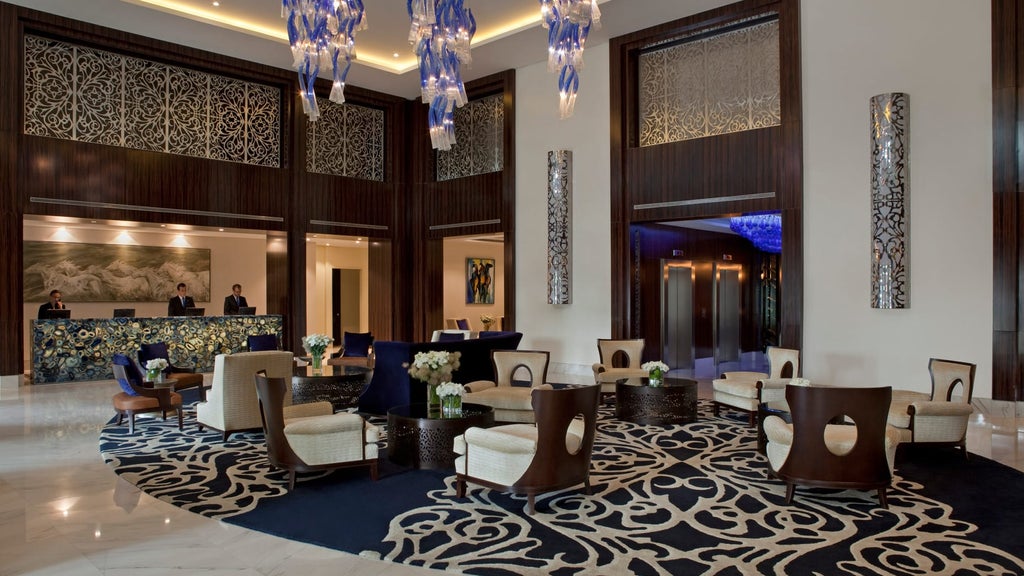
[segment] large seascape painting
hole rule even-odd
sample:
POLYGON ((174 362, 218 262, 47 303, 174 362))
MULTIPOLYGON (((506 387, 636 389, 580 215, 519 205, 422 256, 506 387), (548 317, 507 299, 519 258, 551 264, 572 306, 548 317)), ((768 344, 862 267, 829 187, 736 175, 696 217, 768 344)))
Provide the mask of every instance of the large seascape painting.
POLYGON ((189 294, 198 302, 210 302, 211 254, 210 249, 25 241, 24 246, 24 298, 26 302, 46 301, 51 289, 61 290, 65 302, 165 302, 175 294, 175 286, 180 282, 187 283, 189 294))

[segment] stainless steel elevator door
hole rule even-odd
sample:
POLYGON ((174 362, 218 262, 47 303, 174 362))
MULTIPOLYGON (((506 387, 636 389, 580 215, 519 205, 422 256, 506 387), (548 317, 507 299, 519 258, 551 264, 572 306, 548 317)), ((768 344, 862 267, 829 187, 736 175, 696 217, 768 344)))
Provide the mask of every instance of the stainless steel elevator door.
POLYGON ((671 369, 694 369, 694 355, 693 300, 694 296, 695 270, 691 261, 682 261, 662 260, 661 311, 661 340, 663 348, 662 359, 671 369))
POLYGON ((714 276, 715 282, 714 295, 715 299, 714 306, 716 319, 715 326, 715 362, 716 366, 724 362, 732 362, 740 360, 740 328, 741 296, 740 277, 741 267, 737 265, 716 263, 714 276))

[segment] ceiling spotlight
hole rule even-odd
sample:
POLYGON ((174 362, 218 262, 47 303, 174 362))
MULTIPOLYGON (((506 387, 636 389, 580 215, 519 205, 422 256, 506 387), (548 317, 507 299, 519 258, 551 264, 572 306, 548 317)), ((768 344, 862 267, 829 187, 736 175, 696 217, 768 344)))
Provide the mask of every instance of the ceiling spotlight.
POLYGON ((220 6, 220 2, 215 0, 215 1, 212 2, 212 6, 214 7, 218 7, 220 6))
POLYGON ((220 232, 224 232, 225 230, 224 228, 220 228, 218 229, 220 232))
POLYGON ((400 53, 396 52, 394 52, 392 56, 395 58, 399 58, 400 57, 400 53))

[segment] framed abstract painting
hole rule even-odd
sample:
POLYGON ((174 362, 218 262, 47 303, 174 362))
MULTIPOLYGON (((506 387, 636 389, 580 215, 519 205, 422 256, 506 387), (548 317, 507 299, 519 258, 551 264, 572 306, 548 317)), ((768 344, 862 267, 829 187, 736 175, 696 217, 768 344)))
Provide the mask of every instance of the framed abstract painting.
POLYGON ((466 258, 466 265, 467 274, 466 297, 466 304, 494 304, 494 292, 495 258, 466 258))

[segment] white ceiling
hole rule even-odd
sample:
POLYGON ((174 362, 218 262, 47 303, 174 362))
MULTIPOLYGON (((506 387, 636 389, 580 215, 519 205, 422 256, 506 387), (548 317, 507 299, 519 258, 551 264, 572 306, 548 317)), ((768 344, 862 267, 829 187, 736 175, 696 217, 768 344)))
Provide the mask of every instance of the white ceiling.
MULTIPOLYGON (((280 68, 291 68, 291 59, 279 0, 219 0, 221 6, 213 8, 211 0, 3 0, 10 3, 149 37, 280 68)), ((364 0, 369 28, 356 35, 357 57, 347 78, 348 84, 409 98, 419 95, 418 74, 408 37, 409 21, 405 0, 364 0)), ((510 68, 518 68, 545 60, 547 31, 539 24, 539 4, 537 0, 465 0, 477 20, 478 30, 472 48, 472 67, 463 71, 463 78, 467 81, 510 68)), ((602 13, 602 28, 591 33, 588 45, 600 44, 611 38, 727 4, 727 0, 599 0, 602 13)), ((556 81, 552 74, 551 89, 555 90, 556 81)), ((580 73, 585 82, 586 69, 580 73)))

